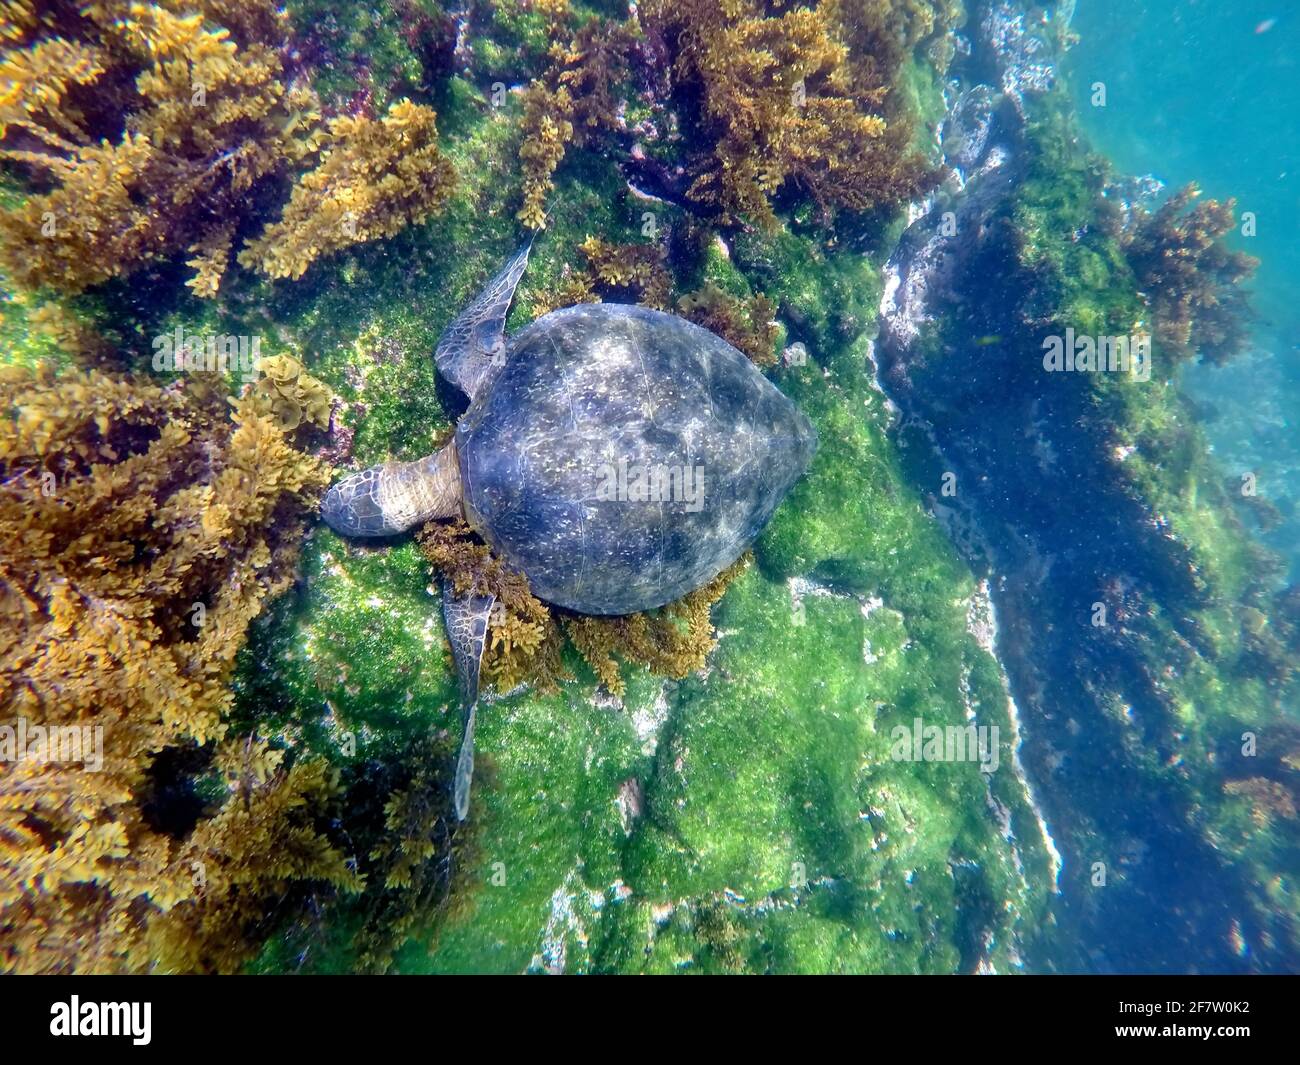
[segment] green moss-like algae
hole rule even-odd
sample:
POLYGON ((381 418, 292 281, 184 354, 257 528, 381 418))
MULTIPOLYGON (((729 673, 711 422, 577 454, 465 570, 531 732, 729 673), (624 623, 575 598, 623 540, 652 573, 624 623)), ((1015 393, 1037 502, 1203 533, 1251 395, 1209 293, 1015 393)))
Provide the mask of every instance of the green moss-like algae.
MULTIPOLYGON (((887 436, 888 414, 868 357, 880 287, 879 261, 826 243, 802 222, 797 228, 703 240, 678 279, 681 292, 709 283, 740 299, 762 291, 776 302, 785 341, 806 344, 807 365, 777 367, 772 377, 816 421, 823 445, 817 461, 756 545, 758 560, 714 609, 721 640, 705 676, 670 683, 629 667, 624 704, 597 695, 593 676, 570 654, 577 680, 553 695, 516 691, 480 707, 473 817, 446 847, 448 897, 430 930, 396 956, 402 971, 737 971, 937 971, 1018 965, 1017 942, 1046 902, 1051 862, 1013 766, 1006 692, 996 663, 966 630, 975 583, 924 510, 887 436), (971 763, 907 763, 890 758, 890 728, 967 723, 968 715, 1001 729, 1000 770, 989 777, 971 763)), ((347 401, 358 463, 424 454, 452 426, 460 400, 436 382, 428 355, 439 332, 517 241, 510 161, 517 148, 518 103, 493 108, 483 87, 453 76, 440 91, 440 133, 463 181, 443 215, 378 247, 356 248, 269 295, 284 336, 347 401)), ((443 735, 444 782, 459 724, 437 597, 410 544, 379 551, 347 544, 321 529, 308 546, 304 585, 274 613, 248 651, 240 705, 356 774, 390 764, 421 734, 443 735)), ((530 321, 588 234, 636 242, 647 204, 632 197, 610 160, 574 148, 558 170, 547 234, 538 242, 509 324, 530 321)), ((344 907, 305 964, 274 947, 262 967, 352 968, 357 912, 344 907)), ((537 27, 503 9, 473 46, 485 79, 513 62, 481 41, 527 40, 537 27)), ((672 229, 680 213, 670 204, 652 205, 658 226, 672 229)))
MULTIPOLYGON (((585 669, 556 696, 519 691, 481 707, 474 814, 456 843, 450 903, 428 946, 412 942, 397 958, 406 971, 633 970, 950 971, 980 963, 1013 968, 1017 938, 1046 900, 1050 862, 1012 764, 1006 694, 995 663, 966 630, 967 606, 976 588, 902 473, 886 431, 888 418, 867 357, 879 286, 875 269, 857 254, 821 249, 787 231, 703 268, 738 295, 764 289, 812 351, 807 365, 774 370, 780 385, 816 420, 823 444, 816 466, 779 512, 758 546, 759 560, 714 609, 721 640, 706 677, 667 683, 632 669, 625 705, 594 697, 594 680, 585 669), (913 723, 964 725, 969 714, 1001 729, 1001 769, 989 779, 973 764, 901 763, 890 758, 889 729, 913 723)), ((413 713, 424 727, 458 730, 444 649, 420 644, 440 630, 437 598, 427 593, 408 546, 380 554, 319 533, 302 595, 269 626, 277 645, 313 647, 317 661, 263 677, 256 701, 298 706, 309 718, 324 694, 344 729, 413 713)), ((594 163, 582 181, 561 182, 559 205, 520 298, 523 306, 599 222, 618 234, 626 219, 588 191, 602 170, 594 163)), ((388 446, 405 455, 426 446, 428 429, 416 428, 414 446, 398 435, 428 361, 417 351, 365 374, 358 397, 385 427, 357 452, 371 462, 388 446)), ((440 284, 467 297, 484 273, 468 263, 448 264, 440 284)), ((356 341, 328 359, 344 389, 365 345, 356 341)), ((316 964, 348 968, 349 951, 343 945, 316 964)))

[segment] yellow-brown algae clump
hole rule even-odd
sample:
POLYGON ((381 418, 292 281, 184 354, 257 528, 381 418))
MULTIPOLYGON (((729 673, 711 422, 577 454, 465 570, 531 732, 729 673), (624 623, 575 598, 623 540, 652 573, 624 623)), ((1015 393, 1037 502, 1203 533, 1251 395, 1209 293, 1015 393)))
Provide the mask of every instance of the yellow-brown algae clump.
POLYGON ((229 681, 252 618, 294 579, 299 544, 329 473, 266 415, 241 402, 230 417, 222 389, 198 376, 172 388, 91 370, 63 374, 10 367, 0 373, 11 416, 0 421, 0 708, 0 743, 16 744, 21 729, 28 757, 0 759, 0 971, 103 972, 149 968, 232 969, 257 950, 255 919, 294 882, 354 890, 360 883, 316 822, 335 785, 323 763, 288 764, 262 740, 230 735, 225 715, 232 698, 229 681), (221 778, 215 802, 183 823, 163 825, 147 811, 171 761, 193 757, 221 778), (33 755, 38 734, 47 746, 33 755))
POLYGON ((776 306, 766 295, 760 293, 746 300, 741 300, 727 293, 712 282, 707 282, 701 289, 680 298, 677 310, 686 318, 720 336, 743 353, 759 367, 771 367, 777 362, 776 345, 780 330, 775 320, 776 306))
POLYGON ((1131 227, 1120 235, 1127 258, 1150 305, 1156 339, 1173 358, 1183 360, 1197 354, 1205 361, 1222 365, 1243 351, 1247 343, 1250 317, 1241 283, 1252 277, 1259 261, 1244 253, 1228 250, 1221 239, 1234 228, 1234 201, 1197 200, 1201 192, 1193 182, 1175 193, 1154 213, 1140 212, 1131 227))
POLYGON ((1227 781, 1223 786, 1224 792, 1229 795, 1243 797, 1250 802, 1252 819, 1257 828, 1266 828, 1275 819, 1296 820, 1299 816, 1295 795, 1285 785, 1265 777, 1251 777, 1227 781))
POLYGON ((381 119, 345 116, 334 119, 328 124, 328 138, 320 166, 299 178, 280 221, 269 226, 238 257, 242 265, 254 267, 274 278, 299 278, 316 258, 352 244, 392 236, 407 225, 424 220, 446 201, 455 185, 455 170, 439 149, 434 110, 402 99, 393 105, 381 119))
POLYGON ((579 247, 586 259, 597 282, 610 288, 634 290, 638 304, 660 310, 670 310, 672 296, 672 278, 666 267, 664 248, 653 244, 617 244, 589 236, 579 247))
POLYGON ((428 943, 448 900, 447 855, 433 841, 440 837, 447 839, 446 819, 448 814, 446 791, 440 777, 446 753, 433 738, 425 738, 398 771, 403 775, 396 781, 383 808, 384 831, 368 855, 372 869, 364 902, 364 918, 353 938, 358 968, 372 973, 389 970, 399 949, 412 938, 428 943))
POLYGON ((27 4, 13 3, 0 60, 0 157, 20 164, 32 176, 32 193, 17 207, 0 212, 0 270, 26 289, 48 286, 70 294, 132 272, 148 262, 184 253, 194 273, 187 284, 199 297, 215 297, 231 260, 235 231, 275 178, 316 163, 299 178, 280 220, 268 225, 238 253, 240 262, 275 277, 299 277, 315 259, 351 244, 391 236, 406 225, 422 220, 445 201, 455 183, 453 167, 439 150, 433 110, 407 101, 396 102, 380 119, 345 116, 322 123, 317 98, 306 84, 282 80, 283 17, 269 0, 212 0, 196 4, 107 2, 81 5, 57 0, 39 18, 27 4), (121 131, 110 140, 101 131, 121 131))
MULTIPOLYGON (((785 8, 758 0, 645 0, 624 24, 587 22, 567 43, 552 46, 549 69, 525 90, 522 148, 524 187, 519 218, 531 228, 541 228, 555 172, 569 144, 584 146, 599 137, 621 149, 626 134, 624 104, 650 105, 661 126, 688 131, 683 161, 688 181, 684 197, 722 224, 777 224, 771 198, 786 188, 797 189, 817 204, 826 219, 838 208, 861 211, 913 199, 938 177, 911 146, 912 119, 892 97, 909 51, 922 44, 938 54, 951 49, 951 28, 964 17, 958 0, 833 0, 785 8)), ((553 17, 551 34, 561 39, 568 19, 553 17)))
POLYGON ((110 2, 87 4, 50 0, 38 10, 23 2, 9 4, 0 68, 0 157, 22 164, 32 176, 35 192, 17 207, 0 212, 0 268, 20 286, 74 292, 129 273, 150 260, 189 250, 197 274, 190 286, 201 295, 213 295, 227 266, 222 247, 231 219, 244 215, 260 182, 313 154, 319 142, 317 100, 305 86, 285 84, 278 50, 283 43, 282 20, 269 0, 234 0, 205 4, 110 2))
POLYGON ((850 48, 848 41, 859 41, 860 23, 882 24, 895 17, 890 4, 828 1, 814 7, 794 7, 774 15, 762 0, 645 0, 638 13, 645 32, 664 42, 672 58, 673 97, 697 146, 687 167, 693 180, 686 195, 697 204, 712 207, 725 225, 746 220, 769 227, 776 224, 770 198, 788 183, 798 187, 828 214, 834 207, 859 210, 900 202, 917 194, 933 178, 921 158, 906 148, 911 132, 906 122, 886 119, 885 104, 903 56, 899 50, 884 58, 850 48))
MULTIPOLYGON (((565 44, 552 45, 550 65, 544 75, 531 83, 524 93, 523 140, 519 152, 524 171, 523 202, 517 216, 525 226, 539 231, 545 225, 545 204, 553 185, 553 176, 571 142, 583 147, 596 134, 617 127, 620 101, 617 90, 629 75, 629 56, 635 37, 630 27, 591 19, 565 44)), ((568 4, 554 4, 547 12, 553 39, 563 34, 568 15, 568 4)))
POLYGON ((243 410, 272 418, 282 431, 291 432, 304 423, 322 429, 328 428, 334 397, 328 387, 305 372, 301 365, 289 355, 262 357, 255 366, 260 375, 252 388, 240 401, 243 410))
POLYGON ((482 667, 484 680, 502 693, 528 681, 544 691, 555 690, 561 680, 571 679, 561 660, 562 636, 549 608, 533 596, 523 575, 507 566, 491 552, 463 521, 427 523, 417 537, 424 553, 437 571, 452 584, 456 594, 493 595, 498 599, 489 622, 489 634, 482 667))
POLYGON ((643 666, 653 673, 679 679, 704 668, 708 654, 716 644, 710 613, 712 605, 720 599, 731 582, 747 568, 751 556, 747 553, 711 581, 680 599, 657 610, 616 617, 566 615, 565 629, 570 639, 608 691, 621 698, 626 687, 619 670, 619 659, 643 666))
POLYGON ((489 634, 482 667, 485 680, 502 693, 528 682, 545 691, 555 690, 561 681, 574 679, 562 663, 563 636, 558 623, 607 689, 620 697, 626 688, 619 673, 619 659, 645 666, 654 673, 679 678, 703 667, 714 642, 709 610, 750 561, 747 554, 706 585, 659 610, 618 617, 586 616, 551 608, 532 595, 525 577, 494 556, 465 522, 429 522, 417 536, 424 553, 441 575, 450 580, 457 594, 496 595, 499 604, 489 621, 489 634))

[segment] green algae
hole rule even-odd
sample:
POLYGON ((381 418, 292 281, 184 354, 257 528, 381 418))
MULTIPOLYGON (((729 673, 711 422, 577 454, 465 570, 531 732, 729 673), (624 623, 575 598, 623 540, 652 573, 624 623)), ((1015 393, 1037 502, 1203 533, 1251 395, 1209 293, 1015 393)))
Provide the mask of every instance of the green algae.
MULTIPOLYGON (((410 943, 396 958, 402 971, 676 971, 952 971, 985 960, 1002 969, 1015 965, 1012 944, 1045 901, 1049 866, 1021 786, 1012 775, 1005 691, 995 663, 966 633, 966 606, 975 587, 908 484, 887 435, 888 416, 867 355, 880 280, 861 256, 829 251, 786 231, 729 259, 706 256, 704 270, 736 296, 765 290, 779 300, 781 319, 812 348, 808 365, 775 370, 778 383, 815 419, 824 442, 818 463, 757 544, 760 562, 714 608, 721 641, 706 677, 668 683, 630 668, 624 704, 595 696, 594 677, 574 661, 578 679, 556 695, 514 692, 481 708, 474 815, 451 851, 453 897, 430 940, 410 943), (989 783, 975 766, 893 762, 888 729, 919 716, 933 724, 962 724, 969 707, 1002 730, 1004 750, 992 787, 1016 823, 1014 845, 989 813, 989 783), (806 575, 828 584, 796 601, 788 579, 806 575)), ((431 580, 410 543, 379 552, 344 543, 322 528, 306 548, 303 587, 278 606, 250 645, 240 687, 240 711, 347 766, 360 757, 399 758, 414 735, 458 732, 454 687, 431 580)), ((419 285, 440 285, 467 299, 489 268, 487 247, 461 261, 406 262, 399 272, 383 257, 357 256, 366 273, 340 293, 340 281, 322 279, 288 336, 319 353, 314 369, 359 407, 355 453, 361 463, 418 454, 451 425, 424 352, 456 304, 449 298, 432 314, 412 300, 419 285), (395 284, 406 298, 348 315, 354 291, 395 284)), ((561 172, 551 230, 538 246, 515 316, 526 315, 589 231, 632 237, 638 220, 619 197, 595 194, 609 171, 577 153, 576 174, 561 172)), ((313 964, 331 970, 351 968, 347 916, 340 916, 331 943, 313 964)), ((455 207, 439 226, 462 225, 455 207)), ((288 967, 273 951, 264 967, 288 967)))
POLYGON ((32 317, 35 307, 32 301, 8 290, 0 294, 0 348, 5 354, 4 365, 33 367, 43 362, 61 370, 72 361, 71 356, 54 337, 35 329, 32 317))
MULTIPOLYGON (((725 910, 743 930, 737 944, 746 968, 806 971, 950 971, 958 966, 951 862, 970 858, 990 893, 1008 899, 1010 851, 989 839, 981 774, 974 764, 896 763, 890 754, 890 729, 917 714, 934 724, 962 721, 956 661, 940 662, 908 632, 902 615, 879 606, 867 616, 856 597, 811 595, 796 615, 786 590, 752 573, 735 585, 718 608, 717 623, 725 635, 706 680, 685 681, 660 740, 654 775, 646 787, 650 817, 629 843, 624 875, 637 894, 626 905, 639 911, 641 934, 618 955, 638 968, 653 970, 709 963, 692 939, 671 934, 661 943, 657 925, 666 912, 684 911, 699 919, 699 901, 725 897, 725 910), (785 937, 805 939, 805 949, 780 960, 768 954, 785 937), (820 662, 820 669, 791 669, 791 662, 820 662)), ((1012 912, 1024 903, 1017 890, 1012 912)))
POLYGON ((457 697, 444 645, 438 599, 416 545, 406 542, 385 552, 353 550, 323 527, 315 533, 304 555, 302 586, 277 607, 276 615, 261 627, 244 652, 246 661, 236 692, 263 726, 298 723, 309 727, 327 725, 331 744, 342 747, 344 733, 352 733, 362 754, 368 742, 415 735, 445 723, 457 697))
POLYGON ((436 0, 385 0, 377 4, 341 5, 321 0, 292 0, 285 7, 296 36, 304 43, 309 55, 318 52, 330 57, 313 70, 313 85, 327 104, 338 106, 357 96, 368 96, 380 113, 393 101, 419 92, 425 88, 454 43, 454 26, 436 0))
MULTIPOLYGON (((786 232, 747 259, 705 261, 734 294, 768 290, 815 349, 807 365, 776 370, 780 385, 815 419, 824 444, 817 465, 779 512, 757 547, 761 565, 737 582, 714 610, 721 641, 706 676, 669 683, 630 668, 624 704, 598 697, 586 668, 557 695, 514 692, 481 708, 474 815, 455 847, 454 903, 438 923, 432 951, 414 942, 397 957, 404 971, 636 970, 950 971, 980 962, 1012 968, 1015 940, 1045 901, 1050 865, 1022 787, 1013 775, 1006 693, 995 663, 967 632, 966 611, 975 587, 905 478, 887 435, 888 416, 867 356, 879 275, 861 256, 826 251, 786 232), (1002 730, 1001 768, 990 783, 974 764, 899 763, 890 757, 890 729, 914 721, 961 725, 969 712, 1002 730), (1015 825, 1013 844, 990 812, 993 793, 1015 825), (788 580, 805 575, 827 582, 796 594, 788 580)), ((425 647, 438 610, 408 544, 384 554, 345 545, 322 531, 309 548, 306 590, 272 624, 279 644, 311 648, 313 661, 282 671, 271 652, 254 702, 297 706, 307 717, 323 697, 343 728, 356 721, 376 730, 410 715, 423 726, 450 727, 451 673, 442 647, 425 647)), ((366 446, 369 462, 398 428, 421 376, 408 355, 401 371, 364 370, 365 419, 377 412, 384 427, 366 446)), ((602 215, 574 185, 579 211, 564 209, 564 180, 552 230, 537 248, 538 292, 602 215)), ((477 284, 466 266, 452 285, 477 284)), ((349 967, 342 947, 326 967, 349 967)))
POLYGON ((881 289, 878 270, 863 256, 829 253, 811 241, 786 232, 774 240, 746 242, 743 253, 792 325, 792 337, 806 338, 807 363, 778 370, 776 382, 813 420, 819 435, 819 451, 814 463, 760 537, 756 551, 765 571, 779 578, 812 575, 856 591, 888 591, 899 598, 936 594, 961 586, 963 572, 933 519, 924 511, 921 497, 907 481, 895 447, 888 440, 891 417, 884 394, 875 383, 870 334, 881 289))
MULTIPOLYGON (((716 622, 725 635, 707 677, 674 684, 633 674, 624 707, 592 701, 581 684, 554 696, 512 695, 481 708, 479 771, 468 843, 458 843, 457 905, 439 925, 431 954, 413 944, 398 957, 402 971, 662 971, 685 968, 780 971, 951 971, 995 941, 1008 943, 1044 898, 1045 858, 1040 848, 1026 847, 1031 874, 1016 872, 1013 850, 988 824, 985 777, 975 765, 893 762, 888 728, 918 712, 932 723, 963 722, 962 673, 984 673, 974 684, 981 718, 997 723, 1006 698, 991 662, 952 618, 949 648, 917 640, 899 613, 879 607, 866 616, 855 597, 815 595, 797 625, 788 590, 751 570, 723 599, 716 622), (689 931, 710 920, 734 923, 736 956, 724 955, 689 931), (973 890, 949 873, 954 864, 997 904, 996 912, 965 908, 962 899, 973 890), (816 658, 828 664, 820 677, 801 676, 789 663, 816 658), (963 944, 981 945, 964 960, 963 944)), ((1033 822, 1004 763, 998 789, 1029 826, 1033 822)), ((348 638, 347 654, 365 656, 367 639, 348 638)), ((1004 950, 994 964, 1011 964, 1004 950)))
MULTIPOLYGON (((784 341, 805 343, 808 363, 774 369, 773 378, 816 422, 820 455, 755 546, 759 564, 735 583, 713 612, 721 641, 705 674, 674 683, 625 666, 628 691, 621 703, 600 694, 586 665, 566 656, 577 678, 552 695, 514 691, 480 707, 473 815, 447 848, 449 896, 424 935, 396 955, 400 971, 938 971, 1019 965, 1017 946, 1047 902, 1052 861, 1014 765, 1007 693, 996 663, 967 630, 976 584, 927 512, 889 435, 890 412, 874 380, 870 341, 880 294, 880 262, 800 228, 701 240, 676 280, 682 292, 708 282, 741 299, 762 291, 776 302, 784 341), (984 775, 974 763, 900 762, 891 757, 890 729, 913 723, 964 725, 970 716, 1001 731, 999 771, 984 775)), ((515 96, 494 109, 481 88, 454 76, 443 88, 439 130, 464 182, 443 215, 376 248, 358 248, 313 268, 301 283, 264 290, 285 338, 347 402, 358 463, 423 454, 452 427, 459 400, 436 382, 428 355, 439 332, 517 241, 508 161, 517 148, 515 96)), ((452 674, 440 631, 440 603, 410 543, 379 552, 343 543, 321 529, 306 548, 303 587, 277 607, 247 651, 239 708, 356 772, 358 758, 398 759, 416 735, 459 735, 452 674), (350 733, 361 753, 343 754, 350 733)), ((678 209, 635 199, 610 160, 573 148, 557 171, 550 216, 511 314, 512 329, 533 318, 588 234, 636 243, 648 208, 662 231, 676 228, 678 209)), ((352 968, 357 910, 343 905, 311 967, 332 971, 352 968)), ((490 38, 537 44, 529 21, 502 8, 490 38)), ((263 969, 292 967, 284 950, 269 951, 263 969)), ((476 63, 508 62, 476 42, 476 63)))

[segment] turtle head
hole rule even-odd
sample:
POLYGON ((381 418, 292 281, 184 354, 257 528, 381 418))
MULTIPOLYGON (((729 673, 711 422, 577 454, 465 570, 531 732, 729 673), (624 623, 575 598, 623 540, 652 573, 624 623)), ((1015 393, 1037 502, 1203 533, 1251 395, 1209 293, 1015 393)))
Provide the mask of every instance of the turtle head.
POLYGON ((327 492, 321 504, 321 517, 332 529, 343 536, 356 537, 390 536, 401 531, 386 518, 380 495, 381 480, 385 471, 384 466, 376 466, 350 475, 335 483, 327 492))
POLYGON ((453 441, 434 454, 411 462, 388 462, 344 477, 329 489, 321 503, 321 516, 328 525, 341 535, 352 537, 385 537, 400 534, 431 519, 456 517, 461 511, 461 486, 457 450, 453 441))

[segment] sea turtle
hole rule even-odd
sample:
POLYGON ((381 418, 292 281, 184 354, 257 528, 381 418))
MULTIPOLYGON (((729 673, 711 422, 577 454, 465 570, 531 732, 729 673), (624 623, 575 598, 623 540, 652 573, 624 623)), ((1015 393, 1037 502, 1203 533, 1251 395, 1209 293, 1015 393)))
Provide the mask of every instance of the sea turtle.
MULTIPOLYGON (((671 314, 627 304, 577 305, 547 313, 506 341, 504 322, 532 242, 521 248, 444 332, 433 355, 439 372, 471 399, 451 441, 436 453, 412 462, 389 462, 345 477, 328 489, 321 516, 339 534, 357 537, 393 536, 433 519, 463 516, 499 556, 525 575, 535 596, 586 615, 621 615, 659 607, 708 582, 744 551, 809 464, 818 445, 811 422, 736 349, 711 332, 671 314)), ((465 725, 453 792, 457 817, 463 820, 468 811, 479 673, 493 597, 458 596, 444 583, 444 617, 461 685, 465 725)))

